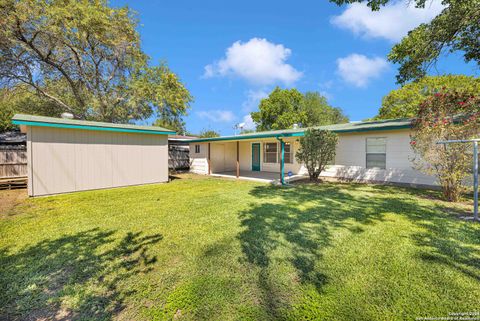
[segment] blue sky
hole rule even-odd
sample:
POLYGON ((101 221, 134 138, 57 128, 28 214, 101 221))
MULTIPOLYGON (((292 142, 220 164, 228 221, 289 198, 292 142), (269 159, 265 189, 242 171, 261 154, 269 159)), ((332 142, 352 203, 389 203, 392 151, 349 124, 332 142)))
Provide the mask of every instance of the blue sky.
MULTIPOLYGON (((325 0, 287 2, 283 1, 116 1, 110 3, 115 6, 126 4, 137 12, 140 23, 139 30, 144 51, 151 57, 154 63, 165 60, 173 71, 178 74, 195 99, 186 118, 187 130, 196 133, 203 129, 214 129, 223 135, 232 134, 234 123, 249 122, 248 114, 257 108, 258 100, 267 94, 277 85, 283 88, 296 88, 302 91, 318 91, 324 94, 332 105, 342 108, 351 120, 359 120, 374 116, 380 106, 382 97, 399 86, 395 84, 396 67, 385 60, 391 46, 413 27, 424 21, 429 21, 442 7, 434 0, 425 11, 406 6, 405 0, 390 6, 378 13, 373 13, 363 5, 358 4, 340 7, 325 0)), ((441 60, 432 74, 459 73, 474 75, 477 71, 473 65, 466 65, 460 55, 451 55, 441 60)))

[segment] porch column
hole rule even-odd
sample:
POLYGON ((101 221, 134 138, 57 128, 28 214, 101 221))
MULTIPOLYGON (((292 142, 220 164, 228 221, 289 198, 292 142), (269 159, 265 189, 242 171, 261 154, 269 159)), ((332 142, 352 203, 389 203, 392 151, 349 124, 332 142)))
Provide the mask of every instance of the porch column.
POLYGON ((285 143, 282 139, 278 138, 277 138, 280 142, 281 147, 281 151, 280 168, 280 181, 283 186, 285 184, 284 171, 284 159, 285 147, 285 143))
POLYGON ((236 158, 237 156, 236 163, 236 177, 239 178, 240 171, 239 164, 239 141, 236 141, 236 158))
POLYGON ((212 144, 208 143, 208 154, 207 158, 208 166, 208 175, 211 175, 211 145, 212 144))

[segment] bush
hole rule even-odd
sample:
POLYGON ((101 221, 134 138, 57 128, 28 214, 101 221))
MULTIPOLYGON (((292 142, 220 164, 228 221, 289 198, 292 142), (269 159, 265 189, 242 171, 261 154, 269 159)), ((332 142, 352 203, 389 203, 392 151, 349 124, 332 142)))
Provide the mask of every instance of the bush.
POLYGON ((308 171, 309 175, 311 181, 317 181, 320 174, 331 161, 334 160, 338 138, 336 134, 330 131, 314 129, 310 129, 305 132, 305 136, 300 139, 300 147, 296 154, 297 162, 304 163, 308 171))
POLYGON ((416 155, 414 161, 415 167, 426 174, 436 176, 442 188, 444 198, 449 201, 457 202, 466 189, 465 182, 467 176, 471 174, 472 160, 472 144, 436 144, 440 141, 470 139, 478 135, 480 131, 480 96, 474 96, 463 92, 451 91, 452 92, 443 91, 434 94, 425 100, 420 106, 417 117, 413 123, 414 131, 411 136, 411 145, 416 155))

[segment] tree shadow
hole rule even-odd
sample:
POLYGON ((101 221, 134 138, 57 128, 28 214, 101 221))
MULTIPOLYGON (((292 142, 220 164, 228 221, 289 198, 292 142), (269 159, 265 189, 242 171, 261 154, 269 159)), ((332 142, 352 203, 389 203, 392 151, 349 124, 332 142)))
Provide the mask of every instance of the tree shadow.
POLYGON ((279 316, 278 306, 268 303, 276 301, 271 286, 261 276, 268 274, 268 269, 274 259, 274 254, 278 247, 290 247, 289 262, 296 270, 301 283, 313 285, 319 294, 329 281, 328 276, 321 271, 322 252, 332 244, 333 230, 346 227, 352 233, 363 233, 362 226, 375 224, 386 220, 385 215, 391 213, 405 217, 417 226, 422 227, 421 232, 411 235, 418 246, 420 252, 424 253, 421 259, 447 265, 479 281, 480 261, 478 247, 480 243, 480 224, 471 224, 457 220, 458 213, 451 214, 451 208, 437 204, 431 207, 419 203, 417 198, 436 199, 438 192, 402 188, 401 194, 396 187, 384 186, 367 186, 359 184, 346 185, 325 183, 318 185, 300 185, 290 188, 280 188, 273 186, 257 186, 249 193, 259 200, 252 202, 249 208, 239 214, 244 230, 238 235, 245 260, 261 269, 258 285, 266 293, 264 303, 270 315, 279 316), (370 193, 355 193, 362 190, 370 193), (370 196, 378 191, 378 195, 370 196))
POLYGON ((117 284, 136 274, 148 272, 157 258, 148 254, 149 247, 162 239, 162 235, 158 234, 146 236, 141 233, 128 233, 120 240, 114 231, 102 231, 97 228, 54 239, 45 240, 33 245, 27 246, 19 250, 1 249, 0 254, 0 320, 28 320, 49 319, 62 320, 93 319, 110 320, 125 308, 124 298, 132 293, 120 289, 117 284), (65 299, 70 303, 65 307, 65 299))

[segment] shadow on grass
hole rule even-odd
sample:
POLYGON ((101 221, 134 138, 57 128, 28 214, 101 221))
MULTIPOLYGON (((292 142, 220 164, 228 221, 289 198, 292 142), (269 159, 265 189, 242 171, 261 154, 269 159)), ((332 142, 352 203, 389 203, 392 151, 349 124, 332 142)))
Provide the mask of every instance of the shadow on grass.
POLYGON ((129 233, 121 239, 112 231, 102 231, 98 228, 50 240, 46 240, 11 253, 6 249, 0 250, 0 320, 36 320, 41 319, 70 320, 81 319, 110 320, 124 308, 123 298, 131 294, 119 290, 117 283, 139 273, 148 272, 151 264, 155 262, 157 258, 148 254, 149 247, 163 239, 159 234, 145 236, 140 233, 129 233), (68 300, 68 306, 63 305, 68 300))
POLYGON ((263 304, 269 315, 278 318, 281 313, 268 279, 268 270, 278 247, 290 247, 290 264, 295 268, 302 283, 313 285, 320 294, 323 286, 329 282, 328 276, 323 273, 318 264, 322 257, 322 252, 332 244, 332 231, 337 228, 347 228, 352 233, 362 233, 365 226, 384 221, 387 212, 403 216, 419 227, 422 232, 411 235, 422 253, 429 253, 422 256, 423 260, 446 265, 478 280, 480 268, 480 260, 473 258, 480 253, 473 247, 480 244, 480 226, 458 221, 454 215, 448 215, 449 208, 437 204, 431 207, 419 204, 418 198, 436 199, 438 192, 401 188, 400 193, 396 187, 382 186, 367 186, 359 184, 333 184, 326 183, 318 185, 300 185, 293 188, 280 188, 273 186, 257 186, 249 193, 262 201, 250 203, 250 208, 240 213, 241 224, 245 229, 239 236, 245 260, 261 269, 258 285, 264 293, 263 304))

